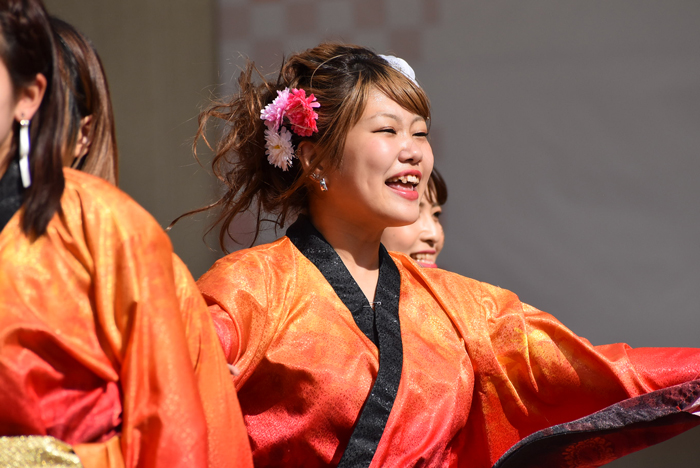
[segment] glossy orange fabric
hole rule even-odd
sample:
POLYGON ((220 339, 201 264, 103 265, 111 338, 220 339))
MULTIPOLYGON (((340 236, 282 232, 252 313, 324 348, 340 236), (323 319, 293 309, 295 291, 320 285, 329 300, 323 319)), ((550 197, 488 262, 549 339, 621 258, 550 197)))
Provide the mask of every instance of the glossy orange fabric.
POLYGON ((0 233, 0 435, 50 435, 74 445, 86 455, 85 466, 119 466, 114 443, 119 440, 125 467, 161 467, 250 466, 249 450, 234 389, 208 311, 186 267, 173 253, 169 239, 153 218, 124 193, 94 176, 66 169, 66 186, 61 202, 61 212, 50 221, 46 234, 33 241, 25 236, 19 227, 20 210, 0 233))
MULTIPOLYGON (((632 349, 623 344, 595 347, 563 326, 555 318, 520 302, 511 292, 437 269, 422 269, 404 255, 392 254, 401 274, 400 319, 404 355, 401 383, 391 414, 371 467, 437 466, 489 467, 514 443, 537 430, 580 417, 631 396, 695 378, 700 374, 700 350, 691 349, 632 349)), ((217 262, 197 283, 210 306, 228 360, 241 370, 236 383, 256 466, 334 466, 339 460, 378 370, 378 350, 354 323, 353 317, 318 270, 285 237, 273 243, 234 253, 217 262)))

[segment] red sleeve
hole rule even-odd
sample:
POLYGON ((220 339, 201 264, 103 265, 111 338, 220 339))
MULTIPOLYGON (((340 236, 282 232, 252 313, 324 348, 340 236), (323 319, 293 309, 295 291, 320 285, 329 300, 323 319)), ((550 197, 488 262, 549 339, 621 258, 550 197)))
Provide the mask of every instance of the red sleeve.
POLYGON ((224 351, 224 355, 228 363, 234 363, 238 354, 239 343, 238 332, 231 316, 217 304, 211 304, 209 309, 219 341, 224 351))
POLYGON ((628 353, 631 364, 642 377, 650 388, 659 389, 700 378, 700 373, 697 362, 699 350, 692 348, 629 348, 628 353))

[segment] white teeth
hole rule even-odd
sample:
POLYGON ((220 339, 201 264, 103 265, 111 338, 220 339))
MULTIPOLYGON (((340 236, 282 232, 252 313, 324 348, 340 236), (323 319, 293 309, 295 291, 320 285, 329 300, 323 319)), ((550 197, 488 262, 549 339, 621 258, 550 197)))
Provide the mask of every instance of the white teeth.
POLYGON ((405 175, 403 176, 391 178, 388 182, 394 182, 399 181, 402 183, 407 184, 418 185, 418 184, 420 180, 416 175, 405 175))
POLYGON ((417 261, 429 262, 432 263, 433 261, 432 255, 428 254, 412 254, 411 256, 417 261))

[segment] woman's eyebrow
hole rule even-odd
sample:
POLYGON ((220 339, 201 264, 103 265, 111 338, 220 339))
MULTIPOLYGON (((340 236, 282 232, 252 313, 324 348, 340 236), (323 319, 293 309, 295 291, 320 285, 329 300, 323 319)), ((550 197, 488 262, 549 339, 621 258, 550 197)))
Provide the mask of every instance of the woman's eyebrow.
MULTIPOLYGON (((369 117, 369 120, 374 119, 378 117, 385 117, 390 118, 398 122, 401 120, 398 116, 389 112, 379 112, 369 117)), ((426 121, 422 116, 418 115, 416 115, 412 121, 411 122, 411 123, 415 123, 417 121, 426 121)))
POLYGON ((397 115, 387 112, 378 112, 370 117, 369 119, 374 119, 380 117, 387 117, 392 119, 396 121, 400 121, 399 117, 397 115))

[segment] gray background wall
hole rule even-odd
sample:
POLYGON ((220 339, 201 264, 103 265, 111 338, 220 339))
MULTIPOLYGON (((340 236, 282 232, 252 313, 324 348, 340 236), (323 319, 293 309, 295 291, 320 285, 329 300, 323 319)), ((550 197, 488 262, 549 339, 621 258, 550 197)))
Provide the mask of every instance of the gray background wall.
MULTIPOLYGON (((121 187, 149 209, 163 225, 185 210, 200 206, 214 196, 206 171, 193 164, 187 142, 195 132, 197 109, 216 83, 224 93, 233 91, 234 78, 248 55, 270 72, 280 63, 282 54, 310 47, 324 39, 343 39, 407 58, 433 102, 432 137, 437 166, 446 178, 451 195, 445 210, 447 245, 440 259, 442 267, 516 291, 523 300, 551 313, 595 344, 623 341, 635 346, 699 346, 700 269, 698 188, 700 133, 700 3, 694 0, 577 0, 573 1, 433 0, 221 0, 215 1, 151 0, 48 0, 48 8, 75 24, 93 39, 107 67, 115 104, 121 159, 121 187)), ((700 457, 697 429, 664 444, 608 465, 619 467, 696 466, 700 457)), ((171 234, 176 249, 197 278, 217 257, 201 243, 202 218, 178 225, 171 234)))

